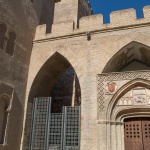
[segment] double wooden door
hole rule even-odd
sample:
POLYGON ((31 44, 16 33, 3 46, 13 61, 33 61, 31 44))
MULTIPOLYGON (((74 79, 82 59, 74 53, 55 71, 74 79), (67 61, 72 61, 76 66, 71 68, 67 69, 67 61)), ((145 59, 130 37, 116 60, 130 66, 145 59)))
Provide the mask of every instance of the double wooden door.
POLYGON ((129 119, 126 119, 125 122, 124 126, 125 144, 125 150, 150 150, 150 118, 133 118, 129 119))

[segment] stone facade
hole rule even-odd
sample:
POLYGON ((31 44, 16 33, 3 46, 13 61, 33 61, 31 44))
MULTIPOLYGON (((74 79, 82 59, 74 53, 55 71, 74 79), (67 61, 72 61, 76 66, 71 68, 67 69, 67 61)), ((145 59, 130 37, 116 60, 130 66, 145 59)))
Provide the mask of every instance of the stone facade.
POLYGON ((3 129, 3 134, 1 131, 1 135, 0 150, 19 150, 20 148, 22 130, 24 111, 25 97, 26 87, 28 72, 30 58, 32 47, 32 42, 35 32, 35 28, 37 25, 37 17, 35 12, 30 1, 24 0, 19 1, 17 0, 12 1, 6 0, 0 0, 0 37, 1 35, 0 41, 1 45, 0 50, 0 93, 1 114, 0 119, 1 117, 1 122, 0 128, 3 129), (1 115, 3 111, 5 115, 1 115))
MULTIPOLYGON (((92 13, 90 6, 87 1, 72 0, 50 1, 46 0, 40 1, 39 0, 31 2, 27 0, 16 1, 0 0, 0 25, 4 24, 8 27, 4 37, 5 43, 9 40, 9 31, 14 31, 16 35, 16 40, 10 44, 15 44, 13 55, 9 55, 5 48, 5 44, 3 49, 0 49, 1 56, 0 67, 0 101, 7 101, 7 117, 6 132, 4 138, 4 142, 0 143, 0 150, 28 150, 29 148, 31 116, 33 97, 47 97, 51 96, 57 104, 54 108, 54 112, 60 110, 58 106, 67 105, 81 105, 81 150, 124 150, 124 119, 132 117, 149 117, 150 103, 150 58, 150 6, 143 7, 144 18, 137 19, 135 9, 129 9, 110 13, 110 24, 103 24, 103 15, 91 15, 92 13)), ((0 125, 0 132, 2 131, 0 125)))
MULTIPOLYGON (((34 79, 36 77, 44 78, 44 72, 39 75, 39 74, 42 69, 44 64, 52 61, 53 57, 62 59, 61 64, 64 63, 63 67, 67 68, 66 65, 66 59, 73 67, 78 77, 81 89, 81 109, 82 107, 81 116, 81 150, 94 150, 99 149, 108 150, 113 149, 115 150, 124 149, 124 142, 122 136, 122 143, 116 144, 114 140, 117 136, 117 134, 123 133, 123 124, 122 120, 115 121, 105 117, 106 109, 109 102, 112 98, 105 95, 101 96, 109 100, 100 101, 99 95, 104 91, 97 91, 97 87, 100 83, 101 88, 103 88, 103 83, 97 79, 97 74, 104 73, 108 73, 108 77, 105 82, 109 82, 113 81, 113 74, 110 72, 116 72, 133 71, 137 71, 136 73, 138 76, 138 70, 149 70, 149 48, 150 44, 149 39, 149 31, 150 33, 149 22, 150 17, 149 15, 150 7, 145 7, 143 11, 144 15, 144 19, 136 19, 136 14, 134 9, 124 10, 111 13, 111 24, 103 24, 103 15, 95 15, 81 18, 79 21, 79 28, 75 29, 73 27, 73 21, 69 20, 58 22, 52 25, 52 32, 49 34, 43 34, 45 30, 45 26, 43 25, 37 27, 34 43, 32 51, 27 88, 27 98, 30 91, 32 91, 34 79), (112 133, 115 129, 118 133, 112 133), (113 145, 110 145, 111 141, 114 141, 113 145), (106 129, 108 126, 108 133, 106 133, 106 129), (111 136, 111 140, 107 138, 111 136), (111 123, 114 126, 110 126, 111 123)), ((125 74, 120 74, 121 82, 117 90, 126 83, 125 74)), ((49 79, 55 81, 55 77, 50 76, 48 80, 44 81, 47 83, 49 79)), ((139 77, 135 75, 135 78, 139 78, 143 79, 145 75, 140 75, 139 77)), ((58 72, 54 68, 53 73, 58 74, 58 72)), ((58 63, 55 68, 60 67, 58 63)), ((140 108, 143 108, 142 104, 140 108)))

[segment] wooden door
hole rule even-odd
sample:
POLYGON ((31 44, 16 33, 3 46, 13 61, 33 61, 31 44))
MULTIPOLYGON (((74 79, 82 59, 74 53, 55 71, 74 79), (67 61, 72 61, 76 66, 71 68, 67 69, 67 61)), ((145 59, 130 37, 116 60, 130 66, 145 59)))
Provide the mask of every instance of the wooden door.
POLYGON ((150 150, 150 120, 146 119, 144 119, 143 121, 142 119, 142 124, 143 138, 143 142, 144 150, 150 150))
POLYGON ((143 150, 142 135, 142 127, 141 120, 139 119, 129 119, 125 121, 124 131, 125 135, 125 150, 143 150))
POLYGON ((127 119, 126 118, 124 127, 125 143, 125 150, 150 150, 150 119, 148 118, 132 118, 131 119, 127 119))

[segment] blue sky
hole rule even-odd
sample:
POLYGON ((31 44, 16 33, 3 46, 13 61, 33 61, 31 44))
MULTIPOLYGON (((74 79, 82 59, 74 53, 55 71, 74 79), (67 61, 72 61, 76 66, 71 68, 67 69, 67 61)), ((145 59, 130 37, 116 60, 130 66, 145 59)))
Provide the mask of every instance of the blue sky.
POLYGON ((137 15, 138 18, 142 18, 143 16, 142 8, 145 6, 150 5, 150 0, 89 0, 93 10, 94 14, 98 14, 100 13, 104 15, 104 22, 107 23, 109 22, 109 15, 112 11, 125 9, 129 8, 133 8, 136 9, 137 15))

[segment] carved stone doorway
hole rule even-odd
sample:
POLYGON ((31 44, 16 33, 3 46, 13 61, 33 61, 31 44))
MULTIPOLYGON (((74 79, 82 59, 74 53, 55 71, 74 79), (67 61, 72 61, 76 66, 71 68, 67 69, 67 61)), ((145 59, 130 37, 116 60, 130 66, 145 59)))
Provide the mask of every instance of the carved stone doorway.
POLYGON ((150 150, 150 118, 131 118, 129 119, 125 119, 124 129, 125 141, 125 150, 150 150))

